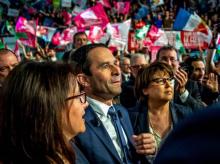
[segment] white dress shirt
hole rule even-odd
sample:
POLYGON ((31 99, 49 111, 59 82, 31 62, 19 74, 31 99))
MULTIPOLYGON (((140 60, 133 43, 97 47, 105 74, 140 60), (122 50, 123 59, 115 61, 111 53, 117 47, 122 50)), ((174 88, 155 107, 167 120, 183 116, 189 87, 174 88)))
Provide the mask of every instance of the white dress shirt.
MULTIPOLYGON (((115 128, 111 120, 111 118, 108 114, 108 111, 111 106, 109 106, 101 102, 96 100, 89 97, 87 97, 87 100, 92 108, 93 108, 98 117, 104 126, 111 139, 120 158, 122 159, 123 155, 123 151, 122 151, 119 143, 120 143, 119 139, 116 132, 115 128)), ((123 129, 122 127, 125 138, 127 144, 127 138, 123 129)))

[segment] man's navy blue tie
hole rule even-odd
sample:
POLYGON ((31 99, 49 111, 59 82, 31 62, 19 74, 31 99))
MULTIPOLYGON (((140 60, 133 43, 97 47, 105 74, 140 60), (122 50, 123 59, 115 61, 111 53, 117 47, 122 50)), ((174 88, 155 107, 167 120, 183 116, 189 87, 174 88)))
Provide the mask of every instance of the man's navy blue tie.
POLYGON ((126 143, 126 141, 122 130, 122 126, 119 119, 118 114, 115 110, 113 106, 112 105, 109 109, 108 114, 110 115, 114 126, 118 137, 120 142, 121 148, 123 152, 124 158, 123 162, 127 164, 131 163, 128 161, 130 161, 128 156, 129 152, 128 147, 126 143))

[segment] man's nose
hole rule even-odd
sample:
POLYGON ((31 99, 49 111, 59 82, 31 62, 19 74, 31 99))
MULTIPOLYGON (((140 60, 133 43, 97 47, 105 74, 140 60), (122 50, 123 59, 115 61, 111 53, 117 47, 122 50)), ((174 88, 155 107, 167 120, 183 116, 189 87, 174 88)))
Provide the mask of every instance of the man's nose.
POLYGON ((172 61, 169 59, 167 59, 166 62, 168 65, 172 66, 172 61))
POLYGON ((120 74, 121 72, 121 70, 119 66, 117 65, 112 65, 111 68, 112 72, 115 73, 120 74))

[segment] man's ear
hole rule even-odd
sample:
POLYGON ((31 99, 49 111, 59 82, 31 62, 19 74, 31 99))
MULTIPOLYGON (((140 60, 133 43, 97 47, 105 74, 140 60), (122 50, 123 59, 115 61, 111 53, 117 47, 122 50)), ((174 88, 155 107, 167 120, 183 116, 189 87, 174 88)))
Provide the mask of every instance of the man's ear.
POLYGON ((142 89, 142 91, 143 95, 147 96, 148 94, 148 90, 149 89, 146 88, 142 89))
POLYGON ((77 75, 77 80, 80 84, 81 85, 84 87, 90 86, 89 85, 89 79, 88 78, 85 74, 81 73, 77 75))

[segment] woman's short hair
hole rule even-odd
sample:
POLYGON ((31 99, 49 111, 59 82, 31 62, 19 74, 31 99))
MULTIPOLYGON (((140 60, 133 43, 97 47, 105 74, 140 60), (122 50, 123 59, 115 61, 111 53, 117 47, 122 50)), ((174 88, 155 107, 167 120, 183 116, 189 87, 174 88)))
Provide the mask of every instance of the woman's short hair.
POLYGON ((10 72, 3 85, 2 100, 2 106, 1 110, 2 116, 0 139, 0 160, 6 161, 9 163, 13 163, 19 161, 22 163, 30 163, 34 162, 41 163, 50 163, 47 161, 56 161, 56 163, 63 163, 62 159, 63 157, 72 163, 75 160, 74 153, 64 138, 62 127, 62 121, 61 112, 68 108, 67 104, 65 100, 71 90, 75 91, 77 83, 76 76, 74 76, 74 70, 72 66, 64 63, 46 62, 40 62, 28 61, 20 64, 10 72))
POLYGON ((174 75, 173 70, 171 66, 163 62, 155 62, 153 63, 152 63, 148 66, 139 70, 138 74, 135 80, 135 94, 136 98, 140 101, 145 100, 147 98, 146 95, 143 94, 143 89, 147 87, 150 83, 154 74, 159 71, 165 72, 168 73, 172 78, 174 75))

